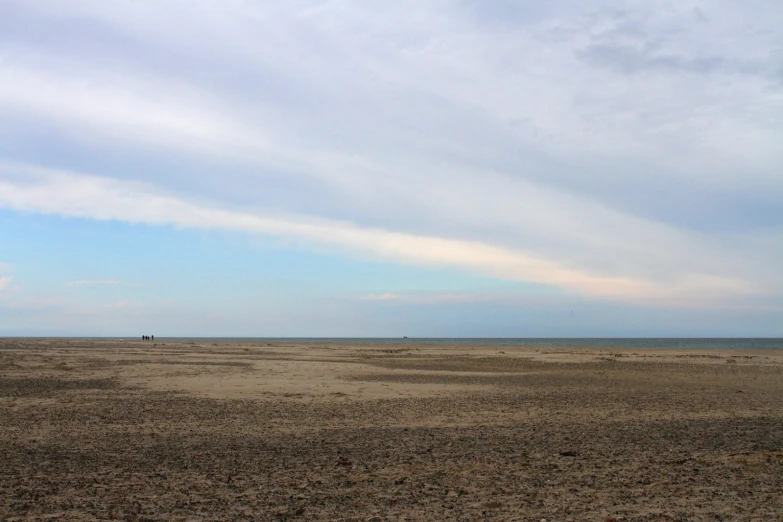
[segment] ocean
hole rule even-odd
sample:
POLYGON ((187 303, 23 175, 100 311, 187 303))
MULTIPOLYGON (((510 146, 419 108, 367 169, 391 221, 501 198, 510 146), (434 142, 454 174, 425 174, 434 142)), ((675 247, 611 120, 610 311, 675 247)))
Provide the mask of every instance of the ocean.
MULTIPOLYGON (((156 336, 154 341, 231 342, 287 342, 329 344, 384 345, 427 344, 463 344, 468 345, 548 347, 597 347, 647 349, 717 349, 736 350, 783 349, 783 338, 413 338, 369 338, 347 337, 324 338, 310 337, 168 337, 156 336)), ((108 337, 94 338, 81 338, 82 339, 133 340, 137 337, 108 337)))

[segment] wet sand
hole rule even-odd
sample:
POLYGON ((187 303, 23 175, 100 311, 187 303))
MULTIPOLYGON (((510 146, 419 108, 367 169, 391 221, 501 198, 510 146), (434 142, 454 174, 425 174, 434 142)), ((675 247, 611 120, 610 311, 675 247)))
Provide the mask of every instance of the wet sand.
POLYGON ((783 520, 783 351, 751 352, 421 345, 352 346, 278 343, 100 341, 0 339, 0 520, 533 520, 538 521, 783 520))

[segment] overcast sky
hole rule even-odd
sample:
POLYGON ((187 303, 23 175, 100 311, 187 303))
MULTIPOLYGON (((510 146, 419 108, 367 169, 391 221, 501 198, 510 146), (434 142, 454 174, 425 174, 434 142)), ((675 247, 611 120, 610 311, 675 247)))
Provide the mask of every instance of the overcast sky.
POLYGON ((441 336, 783 336, 783 4, 774 0, 722 1, 576 1, 446 0, 378 2, 354 1, 211 1, 0 0, 0 335, 441 336))

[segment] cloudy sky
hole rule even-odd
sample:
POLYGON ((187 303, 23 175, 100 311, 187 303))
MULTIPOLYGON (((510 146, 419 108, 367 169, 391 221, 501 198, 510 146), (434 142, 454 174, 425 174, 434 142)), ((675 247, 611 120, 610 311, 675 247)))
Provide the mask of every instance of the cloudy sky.
POLYGON ((599 3, 570 0, 292 1, 0 0, 0 335, 429 336, 783 336, 783 4, 777 1, 607 0, 599 3))

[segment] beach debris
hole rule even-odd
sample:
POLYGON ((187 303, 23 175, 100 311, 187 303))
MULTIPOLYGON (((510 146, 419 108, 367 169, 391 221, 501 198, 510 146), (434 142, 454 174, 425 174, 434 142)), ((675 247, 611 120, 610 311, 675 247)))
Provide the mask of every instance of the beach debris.
POLYGON ((350 460, 342 456, 338 457, 337 465, 340 466, 352 466, 353 462, 350 460))

